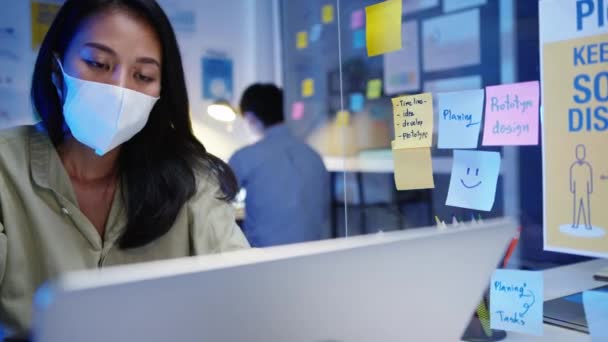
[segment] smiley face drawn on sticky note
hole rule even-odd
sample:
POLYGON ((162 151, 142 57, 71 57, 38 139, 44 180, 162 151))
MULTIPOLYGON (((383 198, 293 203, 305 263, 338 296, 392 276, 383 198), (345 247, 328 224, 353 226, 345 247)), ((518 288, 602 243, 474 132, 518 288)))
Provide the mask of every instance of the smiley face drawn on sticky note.
POLYGON ((476 210, 489 211, 492 209, 494 203, 498 177, 500 168, 500 154, 497 152, 455 150, 449 189, 447 198, 446 205, 476 210))
MULTIPOLYGON (((482 181, 480 180, 477 181, 477 182, 472 185, 468 185, 467 182, 465 182, 464 178, 461 178, 460 180, 463 186, 469 189, 471 189, 481 185, 482 181)), ((479 177, 479 167, 475 168, 474 175, 475 177, 479 177)), ((469 166, 466 173, 468 179, 471 174, 471 169, 469 166)))

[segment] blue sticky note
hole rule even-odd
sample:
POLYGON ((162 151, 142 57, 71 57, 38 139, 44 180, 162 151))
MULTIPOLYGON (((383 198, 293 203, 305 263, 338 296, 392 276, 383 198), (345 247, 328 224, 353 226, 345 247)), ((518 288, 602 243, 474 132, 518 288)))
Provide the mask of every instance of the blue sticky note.
POLYGON ((362 48, 364 48, 366 43, 365 31, 362 29, 357 30, 353 31, 353 48, 357 49, 362 48))
POLYGON ((353 112, 359 112, 363 110, 364 104, 364 95, 361 93, 355 93, 350 95, 350 111, 353 112))
POLYGON ((322 29, 322 25, 320 24, 316 24, 312 26, 309 37, 310 42, 314 42, 318 40, 319 40, 321 33, 322 29))
POLYGON ((600 341, 608 341, 608 291, 585 291, 583 294, 583 302, 585 314, 589 329, 590 334, 593 342, 600 341))
POLYGON ((436 94, 438 115, 438 127, 439 131, 438 144, 438 148, 477 148, 482 117, 484 101, 484 89, 444 93, 436 94))
POLYGON ((452 171, 446 205, 451 206, 476 210, 489 211, 492 209, 494 203, 498 177, 500 169, 501 158, 498 152, 455 150, 454 153, 452 171))
POLYGON ((544 299, 543 290, 543 276, 541 272, 515 270, 499 269, 493 274, 490 286, 490 314, 491 328, 496 329, 512 331, 540 336, 543 334, 543 303, 544 299))

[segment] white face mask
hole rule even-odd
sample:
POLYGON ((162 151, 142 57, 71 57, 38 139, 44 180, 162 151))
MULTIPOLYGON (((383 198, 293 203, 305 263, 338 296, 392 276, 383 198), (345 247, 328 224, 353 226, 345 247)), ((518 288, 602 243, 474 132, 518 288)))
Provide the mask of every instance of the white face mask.
POLYGON ((130 139, 144 127, 152 109, 159 98, 148 95, 122 87, 95 82, 78 79, 67 75, 58 60, 63 75, 64 83, 67 94, 63 105, 63 113, 66 123, 75 139, 95 150, 95 153, 101 156, 130 139))

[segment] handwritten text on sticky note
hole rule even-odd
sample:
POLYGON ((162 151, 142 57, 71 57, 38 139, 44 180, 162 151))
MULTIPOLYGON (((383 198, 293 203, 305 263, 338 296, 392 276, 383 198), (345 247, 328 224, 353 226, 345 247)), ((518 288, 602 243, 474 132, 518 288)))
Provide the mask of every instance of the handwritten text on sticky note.
POLYGON ((601 290, 587 291, 583 292, 583 302, 586 320, 588 325, 590 334, 593 342, 600 341, 608 341, 608 289, 602 288, 601 290))
POLYGON ((433 102, 431 93, 425 93, 416 95, 392 98, 395 133, 395 144, 400 147, 408 147, 412 148, 421 147, 431 147, 432 143, 433 125, 433 102))
POLYGON ((515 145, 538 145, 539 118, 539 85, 538 81, 495 86, 486 87, 486 100, 483 145, 490 146, 515 145))
POLYGON ((500 269, 495 271, 490 284, 490 306, 491 328, 512 331, 536 335, 540 336, 543 332, 543 276, 541 272, 513 270, 500 269))
POLYGON ((401 29, 402 21, 402 0, 388 0, 366 7, 366 36, 368 56, 375 56, 401 49, 402 47, 401 29))
POLYGON ((476 210, 490 211, 494 204, 501 159, 499 152, 493 152, 466 150, 454 150, 453 164, 446 205, 451 206, 476 210))
POLYGON ((477 148, 483 110, 484 90, 474 90, 436 94, 436 98, 438 107, 438 127, 439 131, 438 144, 438 148, 477 148))

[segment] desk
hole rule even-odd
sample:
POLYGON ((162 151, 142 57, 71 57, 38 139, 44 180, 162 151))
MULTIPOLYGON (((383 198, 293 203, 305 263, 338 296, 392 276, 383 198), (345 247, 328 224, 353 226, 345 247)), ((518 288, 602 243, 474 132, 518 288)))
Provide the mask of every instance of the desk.
MULTIPOLYGON (((602 268, 608 266, 608 260, 600 259, 550 269, 543 271, 544 277, 544 289, 545 301, 557 298, 578 292, 605 285, 607 283, 593 280, 593 275, 602 268)), ((554 342, 565 341, 572 342, 583 341, 588 342, 592 340, 589 335, 575 331, 546 324, 544 324, 544 335, 539 337, 510 332, 507 332, 507 337, 504 341, 510 342, 537 341, 549 341, 554 342)))

